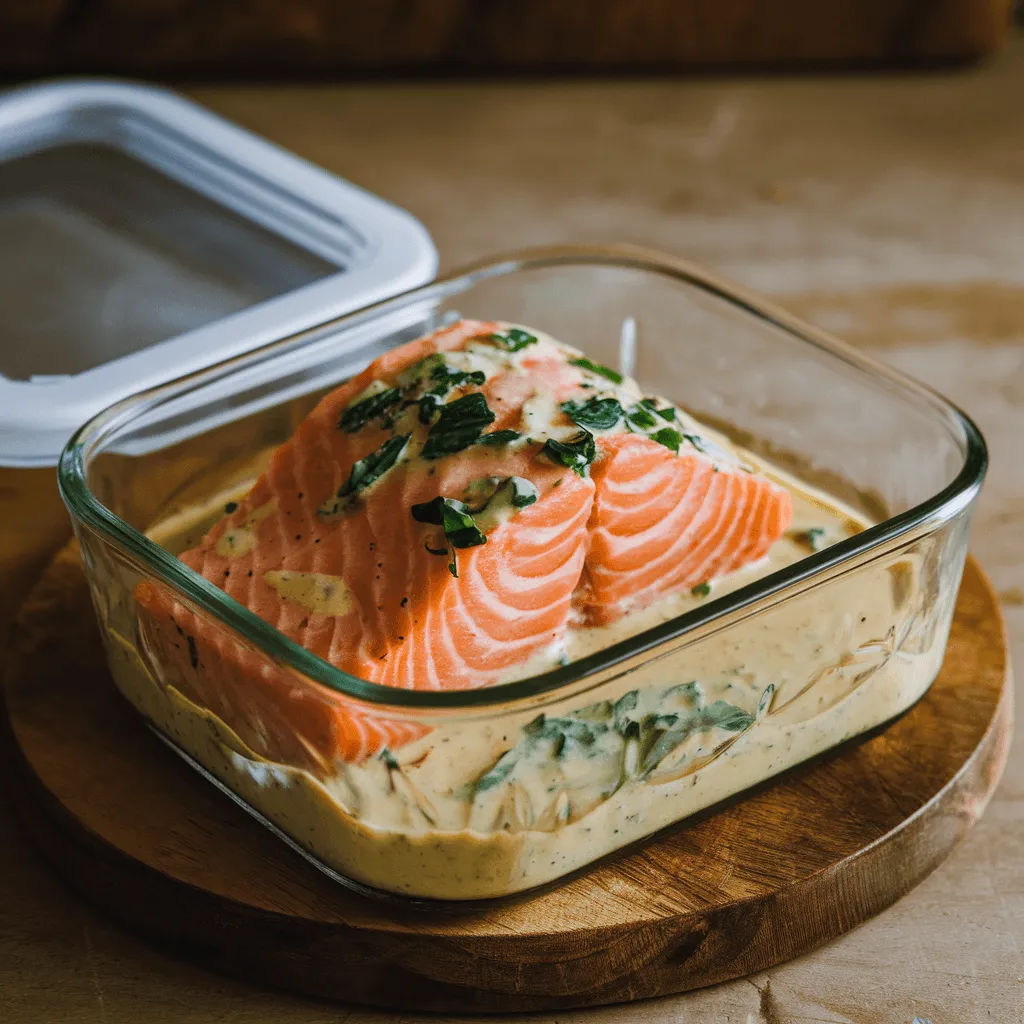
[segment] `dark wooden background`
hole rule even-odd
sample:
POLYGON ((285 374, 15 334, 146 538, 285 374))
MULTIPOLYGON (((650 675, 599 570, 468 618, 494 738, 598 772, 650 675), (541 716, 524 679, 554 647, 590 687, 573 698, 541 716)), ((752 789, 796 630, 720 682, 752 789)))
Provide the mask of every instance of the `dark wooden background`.
POLYGON ((318 77, 414 73, 491 74, 561 70, 644 69, 700 70, 758 68, 901 66, 970 61, 995 51, 1007 32, 1014 0, 0 0, 0 75, 9 78, 68 72, 141 75, 151 77, 318 77))

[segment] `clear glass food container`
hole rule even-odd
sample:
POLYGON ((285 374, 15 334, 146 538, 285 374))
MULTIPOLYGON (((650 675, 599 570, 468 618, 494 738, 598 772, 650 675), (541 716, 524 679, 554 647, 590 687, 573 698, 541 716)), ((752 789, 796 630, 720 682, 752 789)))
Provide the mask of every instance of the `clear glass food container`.
POLYGON ((201 772, 327 873, 356 889, 420 899, 467 900, 501 897, 552 882, 901 714, 924 694, 941 666, 966 550, 970 515, 987 466, 985 444, 971 421, 938 395, 746 293, 677 258, 628 247, 579 246, 528 252, 490 262, 125 400, 84 425, 65 449, 59 469, 61 490, 74 521, 113 676, 120 690, 158 732, 201 772), (771 572, 551 671, 481 689, 434 692, 387 688, 349 676, 291 641, 173 556, 196 541, 332 384, 350 376, 382 351, 460 315, 528 324, 624 370, 738 444, 843 503, 874 525, 771 572), (163 588, 216 631, 218 648, 246 661, 248 683, 204 693, 187 670, 203 654, 184 633, 176 652, 150 632, 135 598, 140 583, 163 588), (324 757, 324 730, 352 713, 404 724, 403 741, 358 764, 324 757), (274 761, 262 753, 268 733, 276 735, 274 761))

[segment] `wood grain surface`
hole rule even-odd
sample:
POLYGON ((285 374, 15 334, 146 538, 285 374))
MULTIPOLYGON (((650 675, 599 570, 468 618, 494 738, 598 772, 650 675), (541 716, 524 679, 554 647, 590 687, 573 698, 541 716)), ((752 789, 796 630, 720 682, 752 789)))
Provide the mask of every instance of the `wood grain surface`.
POLYGON ((454 1012, 530 1010, 619 1002, 695 988, 761 970, 815 947, 888 906, 932 870, 982 813, 1004 767, 1012 724, 1012 697, 1001 616, 989 585, 973 561, 967 568, 945 666, 925 698, 893 723, 718 809, 544 893, 488 907, 429 911, 389 906, 348 892, 305 863, 163 747, 117 693, 109 677, 75 544, 57 556, 19 613, 5 684, 20 814, 47 861, 86 896, 121 921, 195 959, 233 974, 311 994, 388 1007, 454 1012))
MULTIPOLYGON (((407 208, 427 225, 448 268, 509 248, 566 241, 630 241, 679 253, 759 291, 937 388, 971 413, 987 436, 993 463, 975 515, 970 543, 1003 602, 1014 660, 1024 657, 1024 149, 1024 38, 1018 38, 977 71, 905 75, 499 83, 263 86, 225 84, 189 90, 195 100, 407 208)), ((529 1019, 552 1024, 743 1024, 908 1024, 916 1018, 947 1024, 1024 1021, 1024 716, 1019 715, 1007 769, 983 817, 940 867, 887 911, 813 952, 745 979, 634 1005, 562 1011, 529 1019)), ((439 1017, 336 1005, 225 977, 173 956, 110 922, 57 880, 13 817, 6 778, 0 786, 0 1021, 35 1024, 435 1024, 439 1017)), ((48 558, 59 543, 42 530, 20 534, 18 559, 48 558)), ((16 606, 27 576, 0 568, 0 600, 16 606)), ((494 1017, 475 1014, 465 1024, 493 1024, 494 1017)))
POLYGON ((690 70, 729 67, 855 66, 965 60, 993 52, 1008 32, 1011 0, 685 0, 502 0, 484 3, 479 0, 269 0, 134 0, 8 0, 0 6, 0 71, 10 74, 77 72, 155 75, 311 75, 424 72, 485 74, 515 71, 654 67, 690 70))

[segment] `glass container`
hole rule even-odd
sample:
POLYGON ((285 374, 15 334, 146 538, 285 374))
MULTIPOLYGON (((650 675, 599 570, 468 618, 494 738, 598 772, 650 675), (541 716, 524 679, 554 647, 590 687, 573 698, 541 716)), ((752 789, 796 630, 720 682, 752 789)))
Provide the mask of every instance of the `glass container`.
POLYGON ((941 666, 966 550, 970 516, 986 468, 985 444, 972 422, 941 396, 680 258, 623 246, 576 246, 528 252, 497 259, 126 399, 88 422, 65 448, 59 468, 61 491, 74 521, 113 677, 123 694, 184 758, 324 871, 361 891, 426 900, 472 900, 499 897, 546 885, 897 716, 924 694, 941 666), (348 675, 300 647, 175 558, 245 489, 322 395, 390 347, 459 315, 528 324, 625 371, 740 445, 864 516, 869 528, 762 576, 551 671, 480 689, 435 692, 386 688, 348 675), (205 691, 188 667, 211 655, 183 633, 173 646, 152 629, 137 600, 140 586, 161 588, 214 632, 225 664, 246 665, 244 674, 205 691), (323 757, 324 733, 353 716, 380 720, 404 741, 358 764, 323 757), (273 760, 264 755, 268 734, 276 736, 273 760))

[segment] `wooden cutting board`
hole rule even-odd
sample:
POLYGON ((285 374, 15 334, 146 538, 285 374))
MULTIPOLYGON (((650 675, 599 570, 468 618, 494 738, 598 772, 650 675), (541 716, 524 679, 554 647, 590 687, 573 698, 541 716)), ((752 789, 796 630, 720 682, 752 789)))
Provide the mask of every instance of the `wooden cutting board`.
POLYGON ((55 559, 21 609, 7 668, 5 729, 17 809, 44 858, 85 896, 124 924, 206 965, 255 981, 345 1001, 437 1012, 535 1010, 623 1001, 682 991, 764 969, 833 938, 891 904, 935 868, 981 814, 1003 770, 1012 729, 1012 692, 1002 620, 990 585, 973 560, 967 564, 945 665, 927 695, 899 719, 631 851, 616 856, 548 891, 497 905, 430 912, 376 902, 341 888, 294 853, 172 754, 118 696, 106 670, 84 579, 73 544, 55 559))
POLYGON ((318 76, 415 72, 484 74, 617 68, 698 69, 886 66, 973 59, 994 51, 1008 32, 1012 0, 706 0, 282 0, 275 2, 217 0, 6 0, 0 6, 0 72, 13 75, 65 72, 115 73, 148 76, 318 76))

